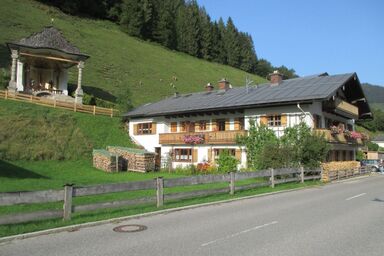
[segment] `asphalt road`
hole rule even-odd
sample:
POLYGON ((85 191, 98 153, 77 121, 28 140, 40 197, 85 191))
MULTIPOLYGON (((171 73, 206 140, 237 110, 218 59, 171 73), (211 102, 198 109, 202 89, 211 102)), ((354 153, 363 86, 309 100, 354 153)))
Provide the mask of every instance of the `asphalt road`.
POLYGON ((384 255, 384 174, 368 177, 320 187, 215 205, 126 221, 116 224, 111 224, 81 229, 74 232, 64 232, 9 242, 0 244, 0 256, 23 255, 33 256, 52 255, 114 255, 236 255, 282 255, 286 256, 315 255, 344 255, 348 256, 359 255, 384 255), (117 225, 138 224, 147 226, 146 230, 134 233, 118 233, 113 230, 117 225))

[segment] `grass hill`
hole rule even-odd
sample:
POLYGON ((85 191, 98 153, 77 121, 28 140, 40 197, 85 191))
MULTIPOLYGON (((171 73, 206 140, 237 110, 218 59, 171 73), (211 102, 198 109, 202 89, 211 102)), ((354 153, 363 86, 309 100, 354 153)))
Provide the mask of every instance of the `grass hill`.
MULTIPOLYGON (((174 90, 172 84, 176 86, 176 90, 181 93, 193 92, 204 90, 203 86, 209 82, 214 83, 225 76, 235 86, 243 85, 247 75, 257 84, 266 80, 231 67, 198 59, 182 53, 168 50, 156 44, 143 41, 129 36, 120 30, 117 24, 107 21, 82 18, 67 15, 56 9, 31 0, 2 0, 0 12, 0 67, 8 69, 11 56, 5 46, 5 42, 14 41, 30 35, 35 32, 39 32, 44 26, 51 25, 51 18, 54 18, 53 25, 62 31, 65 37, 83 52, 91 56, 85 65, 83 76, 84 88, 86 92, 91 93, 100 98, 112 101, 118 96, 131 94, 132 102, 135 106, 148 102, 152 102, 173 94, 174 90)), ((76 84, 77 79, 77 68, 72 68, 70 74, 70 83, 76 84)))
POLYGON ((93 148, 104 148, 108 145, 133 146, 126 131, 125 131, 119 118, 113 118, 105 116, 95 116, 40 106, 32 104, 8 100, 0 99, 0 159, 11 160, 76 160, 85 158, 89 159, 93 148))

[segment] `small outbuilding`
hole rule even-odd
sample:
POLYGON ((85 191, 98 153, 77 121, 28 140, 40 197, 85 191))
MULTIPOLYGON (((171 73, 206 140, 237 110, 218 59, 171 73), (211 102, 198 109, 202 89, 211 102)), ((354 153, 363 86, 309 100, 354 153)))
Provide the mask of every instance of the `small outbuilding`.
POLYGON ((11 65, 11 77, 8 88, 8 92, 22 92, 38 96, 47 95, 62 97, 57 95, 68 95, 68 69, 76 65, 78 71, 77 88, 75 92, 75 102, 81 104, 83 96, 82 83, 82 72, 84 67, 84 63, 89 57, 88 55, 81 53, 79 49, 68 41, 57 28, 50 26, 44 28, 41 32, 35 33, 16 42, 8 42, 7 46, 10 51, 12 60, 11 65))

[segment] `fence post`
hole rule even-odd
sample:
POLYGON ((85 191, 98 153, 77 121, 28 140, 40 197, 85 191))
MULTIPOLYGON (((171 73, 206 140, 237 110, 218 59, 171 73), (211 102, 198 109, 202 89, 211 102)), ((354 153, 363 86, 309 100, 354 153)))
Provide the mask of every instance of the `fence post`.
POLYGON ((54 99, 54 108, 56 108, 56 99, 54 99))
POLYGON ((340 178, 339 170, 336 171, 337 175, 337 180, 341 179, 340 178))
POLYGON ((110 109, 111 111, 110 117, 113 117, 113 108, 110 109))
POLYGON ((234 173, 233 171, 229 173, 230 177, 229 187, 230 189, 230 195, 234 195, 235 193, 235 171, 234 173))
POLYGON ((96 111, 96 105, 94 105, 93 108, 93 115, 95 115, 96 111))
POLYGON ((300 170, 301 183, 304 183, 304 169, 301 165, 300 170))
POLYGON ((274 188, 275 186, 274 173, 274 169, 272 168, 270 169, 271 175, 270 179, 271 183, 271 188, 274 188))
POLYGON ((65 184, 64 187, 64 195, 63 214, 63 219, 65 220, 69 220, 71 219, 72 205, 73 188, 73 184, 65 184))
POLYGON ((163 177, 160 177, 156 178, 156 189, 157 203, 157 207, 159 207, 163 206, 164 202, 164 182, 163 177))

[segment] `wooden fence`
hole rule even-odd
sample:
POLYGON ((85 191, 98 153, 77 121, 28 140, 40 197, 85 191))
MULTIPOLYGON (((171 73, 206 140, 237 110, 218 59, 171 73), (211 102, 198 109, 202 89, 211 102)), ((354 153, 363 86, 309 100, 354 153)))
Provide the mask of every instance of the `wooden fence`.
POLYGON ((301 168, 299 169, 290 169, 266 170, 254 172, 232 172, 227 174, 209 175, 203 175, 170 179, 163 179, 161 176, 153 180, 134 182, 111 184, 106 184, 83 187, 77 187, 69 184, 65 185, 63 190, 52 190, 29 192, 18 192, 0 193, 0 206, 22 204, 56 202, 63 201, 63 210, 48 210, 36 212, 5 215, 0 215, 0 225, 19 223, 38 220, 62 217, 65 220, 70 220, 72 212, 81 212, 102 209, 136 205, 147 203, 152 203, 161 208, 167 200, 177 200, 217 194, 222 193, 228 193, 232 195, 237 191, 246 190, 265 186, 269 186, 273 187, 277 184, 292 182, 303 182, 306 180, 315 180, 321 178, 321 169, 313 170, 305 170, 301 168), (97 195, 109 193, 132 191, 137 191, 139 190, 156 190, 156 196, 138 198, 134 199, 97 203, 82 205, 72 205, 72 197, 97 195), (229 186, 222 188, 218 188, 175 193, 164 193, 164 188, 219 183, 228 182, 229 186), (235 181, 245 180, 254 178, 268 178, 263 182, 257 182, 235 187, 235 181))
POLYGON ((66 102, 53 99, 49 99, 42 97, 38 97, 33 95, 20 93, 10 93, 6 90, 0 90, 0 98, 26 102, 35 104, 40 105, 70 110, 75 112, 79 112, 86 113, 94 115, 104 115, 112 117, 117 115, 118 110, 111 108, 105 108, 99 107, 92 105, 85 105, 73 103, 66 102))

